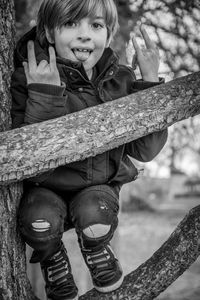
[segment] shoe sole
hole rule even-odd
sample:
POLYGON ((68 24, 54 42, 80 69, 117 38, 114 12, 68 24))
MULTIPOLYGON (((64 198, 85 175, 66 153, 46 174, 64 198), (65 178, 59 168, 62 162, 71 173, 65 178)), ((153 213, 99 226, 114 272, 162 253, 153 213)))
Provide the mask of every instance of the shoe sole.
POLYGON ((94 287, 97 291, 102 293, 106 293, 114 291, 120 287, 124 279, 124 276, 123 276, 114 284, 109 286, 103 287, 99 287, 94 285, 94 287))

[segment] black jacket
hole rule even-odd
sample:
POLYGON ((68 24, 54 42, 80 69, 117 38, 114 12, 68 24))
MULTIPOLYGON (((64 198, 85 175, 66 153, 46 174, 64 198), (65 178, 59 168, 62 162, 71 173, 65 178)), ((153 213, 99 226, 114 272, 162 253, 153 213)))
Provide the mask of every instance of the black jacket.
MULTIPOLYGON (((130 94, 153 86, 160 83, 146 82, 141 80, 137 81, 132 68, 118 64, 118 58, 114 52, 109 48, 105 49, 104 53, 95 67, 95 71, 96 77, 89 81, 82 65, 82 64, 63 59, 57 57, 57 65, 62 83, 62 87, 44 84, 31 84, 27 86, 24 72, 22 62, 27 60, 27 44, 28 40, 34 40, 37 63, 43 59, 48 60, 48 49, 43 49, 37 39, 35 27, 18 42, 15 52, 15 70, 12 77, 11 89, 12 97, 12 109, 11 111, 14 128, 55 118, 106 102, 111 101, 130 94)), ((167 130, 163 130, 138 139, 114 149, 82 161, 75 162, 59 167, 54 170, 29 179, 39 185, 52 188, 58 190, 77 190, 92 185, 108 183, 120 185, 131 181, 137 178, 138 171, 129 158, 128 155, 142 162, 147 162, 153 159, 160 151, 163 147, 167 139, 167 130)))

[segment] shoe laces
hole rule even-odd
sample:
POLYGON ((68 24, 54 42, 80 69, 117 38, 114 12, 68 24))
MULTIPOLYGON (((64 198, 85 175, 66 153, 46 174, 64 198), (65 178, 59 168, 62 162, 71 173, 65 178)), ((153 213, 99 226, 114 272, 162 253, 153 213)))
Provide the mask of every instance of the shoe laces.
POLYGON ((86 253, 86 261, 88 265, 92 272, 93 276, 94 277, 98 280, 99 279, 102 281, 106 281, 111 279, 115 274, 115 268, 113 262, 115 261, 115 257, 114 254, 111 249, 108 244, 108 246, 99 251, 88 253, 86 253))
POLYGON ((72 279, 71 268, 68 259, 67 254, 65 249, 60 249, 57 253, 53 255, 53 257, 46 262, 45 263, 45 264, 41 267, 46 269, 46 274, 48 283, 51 285, 60 285, 58 286, 64 285, 73 286, 73 280, 70 280, 70 276, 72 279))

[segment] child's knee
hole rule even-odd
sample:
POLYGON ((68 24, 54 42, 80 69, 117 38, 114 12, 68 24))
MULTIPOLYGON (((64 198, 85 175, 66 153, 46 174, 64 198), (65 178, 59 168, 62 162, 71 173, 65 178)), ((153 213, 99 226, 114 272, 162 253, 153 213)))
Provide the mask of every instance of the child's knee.
POLYGON ((48 209, 47 211, 43 211, 44 213, 43 215, 41 209, 39 213, 40 214, 33 214, 32 218, 28 219, 24 216, 22 219, 21 215, 18 220, 19 224, 19 228, 22 235, 26 243, 28 243, 31 247, 36 248, 35 246, 39 243, 47 242, 48 241, 55 238, 59 237, 59 235, 61 239, 64 228, 64 221, 58 216, 48 212, 48 209))
POLYGON ((99 238, 104 236, 108 234, 110 230, 111 226, 111 225, 98 224, 94 224, 94 225, 89 226, 83 230, 84 235, 90 238, 99 238))
POLYGON ((88 188, 78 194, 72 201, 71 206, 70 212, 72 216, 72 220, 74 224, 82 247, 95 247, 102 244, 110 241, 113 235, 118 223, 118 212, 119 208, 118 201, 117 197, 109 187, 103 185, 101 186, 96 186, 88 188))
POLYGON ((108 190, 104 191, 103 188, 99 189, 97 185, 97 187, 91 187, 86 189, 82 192, 76 196, 72 203, 70 211, 72 216, 72 219, 76 228, 83 229, 95 224, 100 224, 111 225, 117 222, 118 211, 119 209, 118 199, 111 194, 112 191, 108 190))
POLYGON ((82 230, 78 230, 77 232, 79 237, 79 241, 81 248, 93 248, 100 247, 101 245, 109 243, 113 236, 115 230, 117 226, 117 222, 115 222, 110 225, 98 224, 91 225, 87 227, 82 230))
POLYGON ((76 229, 80 229, 90 237, 93 235, 96 237, 100 237, 106 234, 107 234, 111 227, 115 227, 118 222, 118 220, 117 213, 113 212, 113 211, 102 199, 101 201, 97 203, 92 203, 91 201, 89 206, 85 201, 84 205, 80 206, 78 211, 75 212, 74 224, 76 229))
POLYGON ((38 243, 48 241, 62 235, 64 228, 64 220, 66 212, 60 213, 63 208, 58 206, 63 204, 58 203, 57 199, 55 195, 50 195, 53 197, 46 199, 43 197, 38 197, 43 195, 37 193, 37 197, 34 193, 30 195, 26 199, 25 203, 20 207, 18 215, 18 222, 20 231, 25 241, 32 247, 38 243))

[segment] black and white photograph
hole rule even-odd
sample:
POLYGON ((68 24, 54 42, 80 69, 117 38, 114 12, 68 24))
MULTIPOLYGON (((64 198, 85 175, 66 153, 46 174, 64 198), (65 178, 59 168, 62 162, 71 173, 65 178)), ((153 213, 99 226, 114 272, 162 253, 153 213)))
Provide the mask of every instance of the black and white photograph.
POLYGON ((0 300, 200 300, 200 63, 200 0, 0 0, 0 235, 0 300))

